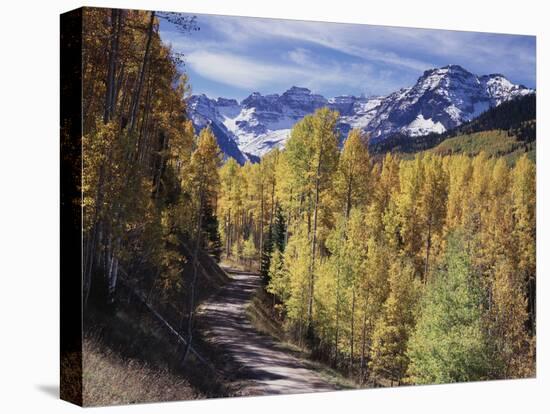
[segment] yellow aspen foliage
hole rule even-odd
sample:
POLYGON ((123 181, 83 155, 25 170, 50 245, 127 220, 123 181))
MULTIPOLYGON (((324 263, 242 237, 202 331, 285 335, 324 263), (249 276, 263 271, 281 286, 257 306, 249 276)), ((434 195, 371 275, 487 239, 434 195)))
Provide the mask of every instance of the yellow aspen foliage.
POLYGON ((370 182, 370 158, 368 150, 368 139, 366 135, 359 130, 353 129, 349 133, 342 150, 337 169, 335 181, 335 190, 339 203, 339 210, 348 217, 352 208, 365 205, 368 198, 370 190, 369 186, 370 182))
POLYGON ((536 171, 534 163, 525 155, 518 160, 512 172, 512 199, 515 224, 513 233, 517 244, 518 270, 527 278, 534 278, 536 271, 535 238, 536 238, 536 176, 536 171))
POLYGON ((467 200, 472 176, 472 163, 471 158, 465 155, 456 155, 458 156, 448 157, 449 184, 447 210, 446 225, 448 230, 452 230, 464 225, 465 221, 466 206, 465 201, 467 200))
POLYGON ((527 307, 527 299, 524 293, 525 289, 524 282, 522 278, 513 267, 510 262, 502 260, 495 265, 495 274, 491 288, 492 304, 488 314, 491 343, 493 344, 495 356, 493 368, 495 377, 502 378, 520 378, 534 375, 535 369, 535 362, 530 354, 531 344, 529 336, 525 329, 528 318, 527 307))
POLYGON ((399 383, 405 375, 409 361, 406 354, 408 339, 415 322, 420 291, 420 284, 415 275, 414 267, 408 263, 394 262, 389 271, 389 295, 384 305, 381 316, 376 325, 373 335, 371 353, 371 359, 369 366, 372 376, 386 378, 399 383))

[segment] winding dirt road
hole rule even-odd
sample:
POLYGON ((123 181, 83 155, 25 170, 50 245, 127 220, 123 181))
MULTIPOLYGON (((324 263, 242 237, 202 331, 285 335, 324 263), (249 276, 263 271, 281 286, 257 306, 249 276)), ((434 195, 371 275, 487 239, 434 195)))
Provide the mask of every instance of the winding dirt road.
POLYGON ((337 388, 325 380, 316 372, 306 367, 303 361, 284 349, 273 339, 256 331, 246 316, 246 309, 255 290, 260 285, 260 275, 238 273, 230 275, 232 279, 218 294, 203 303, 199 311, 203 326, 202 333, 205 339, 232 361, 233 370, 238 370, 237 377, 242 384, 239 395, 266 395, 331 391, 337 388))

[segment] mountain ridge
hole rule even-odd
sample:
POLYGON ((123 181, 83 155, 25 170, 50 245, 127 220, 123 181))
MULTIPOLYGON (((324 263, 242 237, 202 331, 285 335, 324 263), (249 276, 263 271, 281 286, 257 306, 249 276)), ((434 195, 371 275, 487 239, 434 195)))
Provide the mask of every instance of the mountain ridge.
POLYGON ((293 86, 281 94, 271 94, 263 95, 259 92, 254 92, 240 102, 235 99, 220 97, 214 100, 203 94, 191 96, 188 101, 188 112, 197 131, 210 125, 225 156, 233 157, 241 164, 249 160, 253 161, 276 147, 283 147, 293 125, 305 116, 324 106, 340 112, 338 128, 344 136, 352 127, 370 133, 372 142, 380 142, 395 134, 400 134, 411 137, 420 137, 435 133, 443 133, 475 118, 484 112, 516 97, 532 94, 535 90, 512 82, 499 73, 478 76, 457 65, 448 65, 443 67, 425 70, 413 86, 400 89, 385 96, 365 96, 343 95, 327 98, 304 87, 293 86))

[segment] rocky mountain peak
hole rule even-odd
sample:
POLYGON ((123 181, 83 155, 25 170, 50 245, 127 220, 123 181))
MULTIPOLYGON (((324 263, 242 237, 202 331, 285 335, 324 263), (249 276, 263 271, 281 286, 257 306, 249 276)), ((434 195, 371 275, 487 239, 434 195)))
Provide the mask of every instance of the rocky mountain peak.
MULTIPOLYGON (((189 111, 195 125, 199 129, 208 124, 213 125, 220 136, 218 140, 226 143, 233 142, 241 152, 241 161, 251 154, 255 157, 261 156, 273 148, 283 146, 293 125, 308 114, 323 106, 336 110, 340 113, 339 129, 343 135, 352 128, 358 128, 370 133, 373 140, 382 140, 396 133, 412 136, 420 136, 435 132, 444 132, 478 116, 483 112, 508 100, 534 92, 534 90, 513 83, 503 75, 497 73, 478 77, 459 65, 451 64, 443 67, 426 70, 411 87, 402 88, 386 96, 374 97, 343 95, 327 99, 305 87, 293 86, 281 94, 264 95, 255 91, 239 103, 235 99, 221 98, 213 100, 204 95, 192 96, 189 101, 189 111)), ((235 154, 235 147, 230 150, 235 154)))

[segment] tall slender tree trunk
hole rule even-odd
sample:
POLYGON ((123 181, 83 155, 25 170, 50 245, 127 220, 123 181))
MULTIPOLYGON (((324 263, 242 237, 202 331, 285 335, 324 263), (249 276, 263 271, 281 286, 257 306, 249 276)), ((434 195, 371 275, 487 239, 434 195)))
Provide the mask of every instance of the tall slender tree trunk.
POLYGON ((336 315, 335 338, 335 348, 334 363, 336 367, 338 363, 338 348, 339 338, 340 306, 340 267, 338 267, 337 271, 337 275, 336 298, 336 315))
POLYGON ((362 343, 361 350, 360 375, 360 383, 362 386, 364 379, 365 375, 366 357, 366 319, 367 311, 366 300, 363 311, 362 332, 361 345, 362 343))
POLYGON ((199 205, 197 223, 196 232, 197 230, 193 256, 193 275, 190 290, 190 295, 188 312, 187 331, 187 342, 184 353, 182 362, 184 365, 191 349, 193 337, 193 326, 194 312, 195 292, 198 274, 198 268, 199 262, 198 258, 200 249, 201 240, 202 218, 202 212, 204 201, 204 197, 202 184, 199 189, 199 205))
POLYGON ((262 255, 264 246, 263 247, 264 231, 263 227, 264 213, 264 198, 263 183, 262 181, 260 188, 260 217, 259 224, 260 228, 259 253, 259 261, 261 266, 262 259, 262 255))
POLYGON ((354 355, 355 330, 355 304, 356 300, 355 287, 353 283, 352 288, 352 299, 351 322, 351 327, 350 350, 350 373, 353 373, 354 355))
POLYGON ((111 267, 109 276, 108 291, 108 300, 111 304, 114 300, 114 297, 117 283, 119 267, 119 261, 118 257, 121 241, 120 235, 118 236, 114 244, 111 254, 111 267))
POLYGON ((168 138, 166 133, 162 132, 161 133, 162 142, 161 146, 162 150, 159 162, 158 170, 157 170, 153 181, 155 190, 155 199, 158 199, 160 190, 163 170, 165 159, 165 151, 168 145, 168 138))
POLYGON ((146 45, 143 59, 141 65, 136 87, 134 93, 132 100, 131 110, 130 117, 130 132, 133 132, 135 128, 137 120, 137 114, 139 106, 139 102, 144 80, 146 67, 149 57, 154 24, 155 12, 151 10, 150 16, 150 20, 148 25, 146 45))
POLYGON ((147 129, 149 121, 149 115, 151 107, 151 102, 153 93, 152 76, 151 72, 149 70, 147 85, 147 89, 145 95, 145 104, 141 122, 137 144, 137 148, 135 157, 135 161, 141 163, 141 165, 144 165, 145 156, 148 145, 148 138, 147 129))
POLYGON ((316 174, 315 196, 314 207, 313 224, 311 248, 311 259, 309 273, 309 297, 307 314, 308 320, 308 330, 312 330, 313 307, 314 285, 314 279, 317 244, 317 228, 318 214, 320 191, 320 175, 323 151, 321 147, 319 156, 316 174))
POLYGON ((424 266, 424 283, 427 283, 428 279, 429 264, 429 260, 431 245, 431 241, 432 221, 431 214, 429 219, 428 226, 428 233, 426 243, 425 268, 424 266))
POLYGON ((351 173, 348 182, 346 198, 346 207, 345 214, 346 222, 348 221, 350 214, 352 206, 351 193, 352 195, 352 182, 351 173))
POLYGON ((113 111, 111 117, 112 118, 119 115, 119 111, 117 111, 118 105, 117 106, 118 98, 119 98, 123 83, 127 83, 127 78, 125 75, 125 62, 122 62, 118 71, 119 73, 117 78, 114 92, 113 105, 113 111))
POLYGON ((272 229, 273 225, 275 210, 275 180, 272 181, 271 200, 271 204, 270 223, 270 229, 272 229))
POLYGON ((226 256, 230 258, 231 251, 230 253, 231 239, 231 209, 230 207, 226 218, 226 256))
POLYGON ((108 123, 111 117, 113 106, 113 102, 115 87, 116 64, 118 57, 118 31, 117 27, 119 22, 118 15, 121 11, 117 9, 111 9, 111 21, 110 44, 107 76, 106 83, 106 88, 103 121, 104 123, 108 123))
MULTIPOLYGON (((288 243, 289 231, 291 225, 291 221, 292 215, 291 216, 292 209, 293 208, 289 207, 287 216, 287 220, 284 239, 285 247, 288 243)), ((289 206, 292 206, 292 200, 293 198, 292 193, 292 189, 290 190, 289 201, 289 206)))

